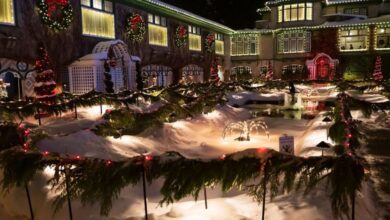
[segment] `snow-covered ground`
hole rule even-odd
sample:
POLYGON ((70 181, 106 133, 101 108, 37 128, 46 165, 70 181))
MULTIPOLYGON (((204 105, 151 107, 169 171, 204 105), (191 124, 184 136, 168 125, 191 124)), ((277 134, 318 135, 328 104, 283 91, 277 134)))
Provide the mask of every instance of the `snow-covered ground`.
MULTIPOLYGON (((90 130, 100 119, 100 107, 79 109, 79 120, 74 120, 71 114, 48 120, 41 128, 52 136, 40 142, 38 147, 43 151, 58 152, 63 154, 93 157, 115 160, 125 157, 130 157, 145 153, 160 154, 166 151, 177 151, 189 158, 214 158, 226 154, 253 148, 265 147, 279 150, 278 142, 281 135, 286 134, 294 136, 296 145, 301 147, 295 149, 295 154, 305 156, 320 155, 321 151, 314 147, 321 141, 330 142, 327 138, 327 128, 331 125, 322 122, 323 116, 319 115, 312 120, 299 120, 279 118, 262 118, 268 125, 270 134, 269 139, 264 133, 254 134, 249 142, 238 142, 233 140, 236 136, 222 138, 224 127, 230 122, 235 122, 248 119, 252 116, 247 109, 236 108, 226 105, 208 114, 199 116, 191 120, 182 120, 172 123, 166 123, 162 128, 146 132, 137 136, 126 136, 116 139, 111 137, 105 138, 96 135, 90 130)), ((237 191, 222 193, 218 185, 213 189, 208 189, 209 209, 205 210, 202 195, 196 203, 191 197, 166 207, 159 207, 158 203, 161 198, 158 191, 162 184, 162 180, 153 183, 148 189, 148 204, 150 219, 173 220, 195 220, 222 219, 226 220, 247 219, 259 219, 261 215, 261 206, 244 193, 237 191)), ((267 201, 266 208, 266 219, 278 220, 311 219, 333 219, 327 192, 322 186, 304 198, 295 194, 278 196, 272 201, 267 201)), ((134 220, 143 219, 143 202, 141 185, 125 188, 114 205, 109 217, 100 217, 98 205, 83 207, 77 199, 72 202, 75 219, 86 220, 134 220)), ((44 185, 52 173, 48 168, 44 173, 37 175, 30 187, 34 209, 36 219, 43 220, 50 219, 63 220, 68 219, 65 205, 56 216, 52 217, 51 201, 55 193, 44 185)), ((15 189, 0 199, 0 219, 15 220, 28 219, 29 214, 24 189, 15 189)), ((369 193, 369 188, 365 185, 357 200, 356 219, 376 219, 376 211, 369 193)), ((244 101, 254 94, 239 93, 230 95, 239 104, 246 103, 237 101, 242 96, 244 101)), ((281 93, 267 95, 271 99, 278 99, 285 96, 281 93)), ((139 109, 139 111, 150 111, 159 106, 150 106, 149 109, 139 109)), ((263 99, 264 95, 259 95, 257 99, 263 99)), ((111 107, 105 106, 104 110, 111 107)))

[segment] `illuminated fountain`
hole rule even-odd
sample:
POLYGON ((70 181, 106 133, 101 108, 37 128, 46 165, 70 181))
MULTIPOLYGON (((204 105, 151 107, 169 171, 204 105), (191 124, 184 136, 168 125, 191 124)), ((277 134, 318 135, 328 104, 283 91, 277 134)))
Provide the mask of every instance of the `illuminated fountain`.
POLYGON ((263 120, 259 119, 252 119, 250 120, 229 123, 225 128, 223 132, 223 138, 225 139, 227 135, 231 135, 234 133, 238 133, 241 135, 237 138, 235 138, 235 140, 240 141, 250 141, 250 136, 252 132, 259 132, 259 130, 263 130, 269 139, 268 125, 263 120))

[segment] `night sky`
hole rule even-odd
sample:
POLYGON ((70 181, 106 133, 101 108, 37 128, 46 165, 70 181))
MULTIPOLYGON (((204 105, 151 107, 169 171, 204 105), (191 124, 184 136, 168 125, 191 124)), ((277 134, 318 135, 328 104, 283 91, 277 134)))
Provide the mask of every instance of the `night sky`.
POLYGON ((263 7, 265 0, 160 0, 162 1, 179 7, 189 11, 206 18, 213 20, 230 27, 234 29, 254 28, 254 24, 256 20, 260 19, 260 16, 256 12, 257 9, 263 7))

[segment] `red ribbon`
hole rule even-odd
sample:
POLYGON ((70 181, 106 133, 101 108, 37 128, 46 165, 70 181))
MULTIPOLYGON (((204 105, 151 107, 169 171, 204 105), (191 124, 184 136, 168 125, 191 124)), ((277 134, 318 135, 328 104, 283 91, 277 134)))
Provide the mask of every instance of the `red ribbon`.
POLYGON ((141 16, 137 15, 133 16, 130 20, 131 29, 135 30, 136 29, 137 29, 138 24, 142 22, 143 22, 143 20, 141 16))
POLYGON ((63 6, 61 7, 68 5, 69 3, 69 1, 67 0, 46 0, 46 4, 48 5, 48 9, 47 13, 50 18, 55 11, 56 11, 58 6, 63 6))
POLYGON ((187 31, 182 25, 179 29, 179 36, 180 38, 184 38, 187 33, 187 31))

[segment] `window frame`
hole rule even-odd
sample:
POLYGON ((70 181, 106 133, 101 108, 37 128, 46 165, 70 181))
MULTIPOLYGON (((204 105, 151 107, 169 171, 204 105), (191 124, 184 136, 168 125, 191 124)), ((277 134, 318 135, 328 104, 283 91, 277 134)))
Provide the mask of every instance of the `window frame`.
POLYGON ((192 25, 188 25, 188 49, 191 51, 198 52, 202 52, 203 48, 202 47, 202 38, 201 31, 200 27, 199 27, 192 25), (199 43, 198 48, 191 47, 191 39, 194 37, 196 37, 200 39, 199 43))
POLYGON ((286 4, 279 5, 277 8, 277 23, 289 22, 293 22, 312 21, 313 19, 313 2, 308 1, 306 2, 301 2, 286 4), (302 9, 303 15, 304 13, 303 19, 300 19, 301 13, 300 14, 300 9, 302 9), (293 11, 296 15, 296 19, 292 20, 293 11), (310 17, 309 19, 309 16, 308 10, 311 10, 310 17), (286 18, 288 15, 289 19, 287 20, 286 18), (303 8, 302 6, 303 3, 303 8))
POLYGON ((368 9, 367 7, 359 6, 361 7, 357 6, 359 7, 348 7, 343 9, 343 13, 345 14, 358 15, 368 16, 368 9), (358 13, 353 13, 353 10, 357 10, 360 12, 358 13), (362 12, 362 8, 363 9, 365 13, 364 14, 360 13, 362 12), (350 11, 352 12, 348 13, 346 12, 350 10, 350 11))
POLYGON ((169 47, 169 34, 168 23, 168 19, 164 16, 159 15, 151 13, 148 13, 148 17, 147 21, 148 25, 148 43, 150 46, 165 47, 169 47), (159 27, 160 28, 165 28, 166 30, 166 38, 167 40, 166 45, 159 44, 150 42, 150 25, 159 27), (158 17, 158 23, 156 23, 156 17, 158 17), (151 16, 153 19, 153 21, 150 20, 151 16), (162 22, 164 19, 164 24, 162 24, 162 22))
POLYGON ((12 2, 12 7, 13 23, 7 23, 0 21, 0 26, 15 27, 17 27, 17 22, 18 24, 17 17, 17 1, 13 0, 9 0, 12 2))
POLYGON ((92 7, 84 6, 86 5, 81 5, 80 9, 81 21, 81 26, 82 36, 89 37, 104 39, 110 39, 112 40, 116 38, 116 32, 115 17, 115 13, 113 12, 109 12, 102 10, 97 9, 92 7), (89 10, 104 14, 108 14, 113 16, 113 36, 111 37, 95 35, 90 34, 86 34, 84 33, 83 24, 83 15, 82 10, 83 8, 89 10))
POLYGON ((309 31, 301 31, 299 32, 283 32, 278 34, 277 37, 277 53, 280 54, 293 54, 310 53, 311 51, 311 32, 309 31), (301 43, 302 49, 300 50, 299 48, 301 43))
POLYGON ((364 27, 348 28, 339 28, 338 35, 338 47, 340 52, 351 52, 364 51, 368 51, 370 46, 370 30, 368 26, 364 27), (360 48, 354 49, 356 48, 351 49, 347 49, 348 47, 347 43, 350 43, 351 46, 353 42, 363 42, 365 47, 364 48, 360 48), (357 40, 359 41, 350 41, 353 38, 362 38, 364 37, 364 41, 357 40), (360 32, 364 30, 366 34, 361 34, 360 32), (353 34, 352 30, 353 31, 357 31, 356 34, 353 34), (345 45, 341 42, 345 40, 345 45), (347 35, 345 35, 345 32, 347 32, 347 35), (348 40, 351 42, 346 42, 348 40))
POLYGON ((94 7, 94 1, 96 0, 86 0, 89 1, 89 6, 83 4, 82 1, 84 0, 80 0, 80 3, 81 7, 84 7, 99 11, 104 11, 102 12, 110 13, 115 15, 115 5, 114 0, 101 0, 102 4, 102 8, 101 9, 94 7), (111 2, 112 6, 111 11, 107 11, 105 6, 106 2, 111 2))
POLYGON ((374 49, 378 51, 385 50, 390 50, 390 30, 390 26, 377 26, 375 27, 374 44, 374 49), (388 47, 378 47, 378 43, 379 39, 378 38, 380 37, 384 38, 383 37, 387 38, 387 45, 389 45, 388 47), (384 33, 380 33, 379 30, 382 30, 380 29, 384 29, 384 33))
POLYGON ((220 55, 224 55, 225 53, 224 37, 224 35, 220 33, 215 33, 215 50, 216 54, 220 55), (217 48, 217 43, 223 44, 222 45, 222 50, 224 51, 220 52, 217 52, 216 46, 217 48))
POLYGON ((231 56, 257 56, 260 54, 259 43, 259 37, 261 36, 255 35, 238 35, 234 36, 234 34, 231 38, 231 42, 230 53, 231 56), (253 47, 254 45, 255 50, 254 52, 252 51, 253 47))

